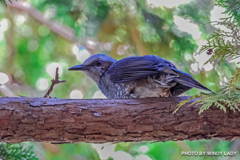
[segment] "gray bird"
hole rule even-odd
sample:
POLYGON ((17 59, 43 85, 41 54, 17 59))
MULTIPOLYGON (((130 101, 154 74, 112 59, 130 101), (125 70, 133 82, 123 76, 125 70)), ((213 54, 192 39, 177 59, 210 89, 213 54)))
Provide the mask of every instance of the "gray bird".
POLYGON ((83 62, 83 64, 79 65, 69 68, 69 70, 80 70, 87 74, 98 86, 99 88, 106 97, 111 99, 118 98, 136 98, 159 97, 168 97, 177 96, 188 90, 192 88, 196 88, 213 92, 207 88, 194 79, 190 74, 184 72, 177 69, 175 65, 168 61, 164 59, 157 56, 152 55, 148 55, 140 57, 137 56, 133 57, 129 57, 118 61, 106 55, 102 54, 95 54, 83 62))

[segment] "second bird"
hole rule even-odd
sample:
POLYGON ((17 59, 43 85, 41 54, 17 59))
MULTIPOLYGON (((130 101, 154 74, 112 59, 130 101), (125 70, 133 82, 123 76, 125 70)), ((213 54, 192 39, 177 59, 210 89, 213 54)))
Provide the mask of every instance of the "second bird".
POLYGON ((213 92, 207 88, 197 81, 189 74, 179 70, 170 62, 164 59, 157 56, 152 55, 148 55, 140 57, 137 56, 133 57, 129 57, 118 61, 106 55, 102 54, 96 54, 86 59, 83 64, 79 65, 69 68, 69 70, 79 70, 85 72, 92 80, 96 82, 99 88, 106 97, 111 99, 116 98, 136 98, 159 97, 168 97, 177 96, 183 93, 192 88, 196 88, 213 92))

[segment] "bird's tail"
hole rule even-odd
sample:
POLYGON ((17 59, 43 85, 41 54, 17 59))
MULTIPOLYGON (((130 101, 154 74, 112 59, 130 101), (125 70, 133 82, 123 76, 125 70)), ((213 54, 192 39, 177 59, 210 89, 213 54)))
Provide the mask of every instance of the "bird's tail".
POLYGON ((191 87, 192 88, 196 88, 208 91, 214 93, 214 92, 209 89, 208 88, 204 86, 193 78, 191 75, 178 70, 179 76, 174 78, 173 80, 185 86, 191 87))

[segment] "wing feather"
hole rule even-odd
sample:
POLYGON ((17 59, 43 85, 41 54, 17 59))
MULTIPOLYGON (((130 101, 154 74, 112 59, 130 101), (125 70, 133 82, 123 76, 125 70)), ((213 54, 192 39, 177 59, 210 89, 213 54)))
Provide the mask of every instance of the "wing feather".
POLYGON ((187 90, 191 88, 196 88, 206 90, 212 92, 212 91, 207 88, 197 81, 189 74, 179 70, 170 62, 164 59, 157 56, 149 55, 145 56, 139 57, 129 57, 119 61, 115 63, 110 67, 108 71, 107 71, 110 76, 111 74, 111 80, 115 83, 119 83, 136 80, 143 78, 145 78, 151 76, 156 76, 169 74, 175 76, 172 79, 173 82, 177 82, 176 87, 179 90, 177 94, 184 92, 184 90, 187 90))

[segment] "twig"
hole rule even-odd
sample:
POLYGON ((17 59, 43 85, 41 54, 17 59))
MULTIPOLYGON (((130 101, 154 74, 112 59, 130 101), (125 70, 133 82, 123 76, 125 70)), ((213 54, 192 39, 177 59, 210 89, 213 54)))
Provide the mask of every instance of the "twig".
POLYGON ((0 84, 0 92, 2 95, 2 97, 17 97, 13 91, 11 90, 5 85, 0 84))
POLYGON ((44 98, 51 97, 49 96, 51 92, 52 92, 55 85, 61 83, 66 82, 66 80, 59 81, 58 66, 56 69, 55 79, 51 80, 52 83, 49 89, 45 95, 44 94, 44 98))

